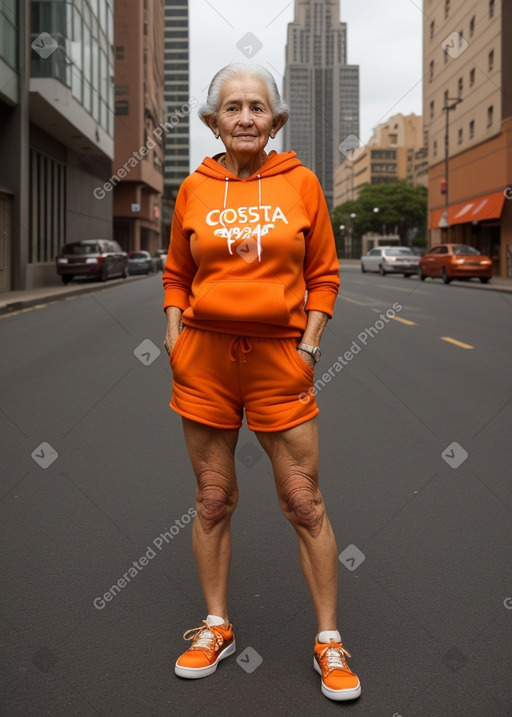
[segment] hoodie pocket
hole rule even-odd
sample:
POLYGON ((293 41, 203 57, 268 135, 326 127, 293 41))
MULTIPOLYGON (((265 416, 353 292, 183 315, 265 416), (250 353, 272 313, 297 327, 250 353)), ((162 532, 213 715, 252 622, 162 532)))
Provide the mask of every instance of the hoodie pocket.
POLYGON ((285 325, 289 323, 289 313, 284 296, 284 285, 280 282, 252 281, 220 281, 216 282, 206 282, 202 284, 197 295, 191 302, 194 318, 201 320, 236 321, 243 321, 263 323, 278 325, 285 325))

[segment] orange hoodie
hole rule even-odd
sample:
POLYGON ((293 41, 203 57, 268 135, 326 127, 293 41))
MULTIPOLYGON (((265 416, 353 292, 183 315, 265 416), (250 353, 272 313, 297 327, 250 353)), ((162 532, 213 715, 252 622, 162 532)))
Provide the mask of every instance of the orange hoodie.
POLYGON ((339 287, 339 267, 329 213, 318 179, 310 170, 302 166, 295 153, 291 151, 283 153, 271 152, 259 172, 244 180, 224 168, 216 159, 208 158, 182 183, 176 200, 168 255, 163 277, 165 293, 164 307, 177 306, 183 310, 183 323, 188 326, 238 335, 269 337, 300 337, 306 327, 308 310, 319 310, 331 316, 339 287))

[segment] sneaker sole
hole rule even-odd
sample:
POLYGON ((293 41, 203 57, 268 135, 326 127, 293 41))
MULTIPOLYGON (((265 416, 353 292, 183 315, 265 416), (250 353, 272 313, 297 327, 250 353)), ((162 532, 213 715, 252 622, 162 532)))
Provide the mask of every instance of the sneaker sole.
MULTIPOLYGON (((324 684, 322 678, 321 685, 321 690, 323 695, 332 700, 337 701, 344 701, 358 698, 361 694, 361 686, 358 680, 357 687, 341 690, 334 690, 328 687, 324 684)), ((322 671, 315 658, 313 658, 314 666, 315 671, 322 675, 322 671)))
POLYGON ((215 662, 207 666, 199 668, 190 668, 179 665, 177 660, 175 667, 175 673, 181 677, 191 679, 196 679, 208 676, 216 671, 219 662, 233 654, 236 650, 236 644, 233 638, 233 642, 222 650, 219 654, 215 662))

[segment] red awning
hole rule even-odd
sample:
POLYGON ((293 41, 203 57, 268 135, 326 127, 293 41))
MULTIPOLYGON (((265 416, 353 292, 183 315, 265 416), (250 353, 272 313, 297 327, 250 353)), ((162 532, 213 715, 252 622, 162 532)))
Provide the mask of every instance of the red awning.
MULTIPOLYGON (((500 218, 505 200, 505 195, 503 191, 499 191, 491 194, 481 196, 472 200, 450 205, 448 209, 448 224, 450 225, 500 218)), ((446 210, 444 209, 438 209, 430 212, 430 228, 435 228, 442 227, 445 222, 441 221, 446 210)))

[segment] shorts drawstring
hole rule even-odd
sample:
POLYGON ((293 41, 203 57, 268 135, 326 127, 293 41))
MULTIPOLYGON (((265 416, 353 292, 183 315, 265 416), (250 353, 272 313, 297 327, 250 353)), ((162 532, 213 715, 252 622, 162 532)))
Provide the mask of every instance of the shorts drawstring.
POLYGON ((253 347, 251 343, 247 337, 243 336, 233 336, 229 344, 228 353, 231 362, 237 362, 237 357, 236 353, 239 347, 240 348, 242 355, 243 362, 245 363, 245 355, 251 352, 253 347))

